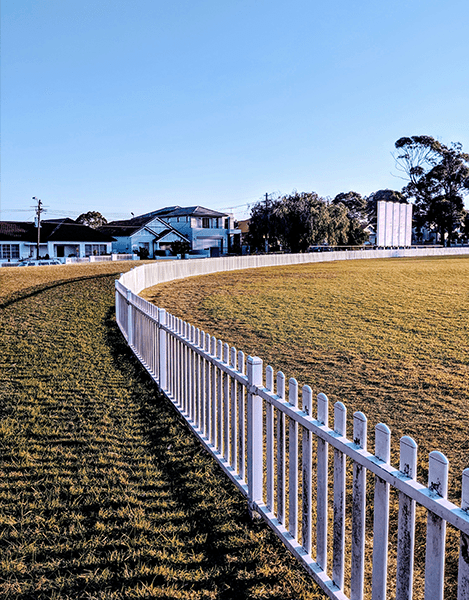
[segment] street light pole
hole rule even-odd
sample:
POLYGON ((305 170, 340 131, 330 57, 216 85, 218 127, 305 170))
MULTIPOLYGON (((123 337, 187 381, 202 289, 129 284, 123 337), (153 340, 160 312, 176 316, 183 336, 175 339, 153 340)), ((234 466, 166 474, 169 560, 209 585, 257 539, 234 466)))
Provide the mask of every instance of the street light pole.
POLYGON ((40 224, 41 214, 44 210, 42 207, 42 200, 36 197, 31 198, 37 202, 36 214, 37 216, 37 259, 39 259, 40 245, 40 224))

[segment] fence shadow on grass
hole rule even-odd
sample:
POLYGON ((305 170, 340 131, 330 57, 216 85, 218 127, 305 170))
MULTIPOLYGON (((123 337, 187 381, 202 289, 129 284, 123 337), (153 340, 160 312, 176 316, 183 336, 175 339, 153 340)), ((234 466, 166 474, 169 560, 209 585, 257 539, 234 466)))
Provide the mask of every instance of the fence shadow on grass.
POLYGON ((197 591, 197 597, 236 598, 325 598, 321 591, 286 551, 276 537, 262 521, 250 519, 245 499, 228 480, 216 462, 203 448, 166 397, 159 391, 156 385, 132 353, 116 325, 113 309, 108 312, 106 320, 109 349, 117 365, 126 378, 137 382, 136 391, 140 396, 140 416, 155 459, 177 504, 177 513, 185 517, 168 524, 168 550, 181 544, 191 548, 194 560, 179 566, 182 578, 191 580, 190 589, 197 591))

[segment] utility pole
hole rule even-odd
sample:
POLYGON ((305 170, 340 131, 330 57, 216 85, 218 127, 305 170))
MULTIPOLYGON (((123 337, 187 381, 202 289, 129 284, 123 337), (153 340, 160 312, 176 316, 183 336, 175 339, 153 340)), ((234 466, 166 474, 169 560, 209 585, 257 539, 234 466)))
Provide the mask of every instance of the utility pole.
POLYGON ((266 208, 267 224, 267 232, 265 242, 265 252, 268 253, 269 251, 269 227, 270 223, 268 208, 268 193, 265 193, 265 204, 266 208))
POLYGON ((44 212, 44 208, 42 206, 42 200, 36 197, 31 198, 37 202, 36 212, 37 218, 37 259, 39 259, 40 245, 40 225, 41 213, 44 212))

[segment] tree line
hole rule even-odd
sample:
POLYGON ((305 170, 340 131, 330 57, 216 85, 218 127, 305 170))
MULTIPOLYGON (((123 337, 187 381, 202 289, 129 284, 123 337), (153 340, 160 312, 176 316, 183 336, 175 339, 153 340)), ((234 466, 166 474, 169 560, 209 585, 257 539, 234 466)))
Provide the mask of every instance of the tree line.
POLYGON ((354 191, 340 193, 332 199, 320 197, 316 192, 294 192, 288 195, 267 195, 252 207, 248 238, 251 251, 269 251, 284 250, 292 252, 303 252, 312 246, 326 244, 333 246, 342 245, 353 246, 363 244, 369 237, 368 226, 376 226, 377 202, 381 200, 406 203, 413 202, 413 223, 417 236, 422 238, 424 229, 438 234, 439 241, 448 245, 457 237, 467 240, 469 236, 469 212, 464 207, 464 197, 469 191, 469 154, 463 152, 461 143, 453 143, 448 147, 429 136, 401 137, 395 144, 394 158, 398 169, 406 182, 401 190, 379 190, 365 197, 354 191))

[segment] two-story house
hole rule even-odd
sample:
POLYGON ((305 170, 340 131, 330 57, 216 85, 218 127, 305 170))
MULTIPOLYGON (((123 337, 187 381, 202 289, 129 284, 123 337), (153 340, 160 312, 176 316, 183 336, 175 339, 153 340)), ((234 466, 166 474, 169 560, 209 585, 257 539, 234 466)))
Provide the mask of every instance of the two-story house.
POLYGON ((189 240, 181 233, 177 229, 172 227, 154 213, 148 213, 128 220, 121 220, 108 223, 98 228, 99 231, 115 239, 112 247, 114 253, 138 253, 143 250, 147 251, 149 259, 165 253, 170 254, 172 243, 177 241, 189 243, 189 240))
POLYGON ((209 253, 212 257, 230 253, 240 246, 240 230, 235 228, 234 217, 230 215, 199 206, 184 207, 174 206, 161 209, 153 213, 184 235, 191 242, 192 251, 209 253))

